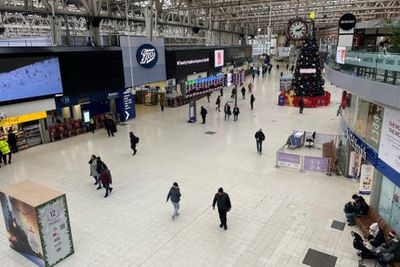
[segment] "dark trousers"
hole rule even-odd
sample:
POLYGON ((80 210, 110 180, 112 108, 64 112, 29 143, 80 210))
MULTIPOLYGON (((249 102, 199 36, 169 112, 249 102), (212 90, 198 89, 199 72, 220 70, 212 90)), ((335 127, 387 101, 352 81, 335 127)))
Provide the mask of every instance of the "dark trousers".
POLYGON ((202 116, 202 124, 205 124, 206 118, 206 116, 202 116))
POLYGON ((245 99, 245 95, 246 94, 242 93, 242 99, 245 99))
POLYGON ((161 111, 164 111, 164 105, 161 105, 161 111))
POLYGON ((234 121, 237 121, 238 117, 239 116, 234 114, 234 121))
POLYGON ((11 152, 14 153, 18 152, 18 148, 16 143, 10 143, 11 152))
POLYGON ((95 125, 94 124, 90 124, 90 128, 93 134, 94 134, 95 130, 95 125))
POLYGON ((114 136, 113 131, 112 129, 108 128, 107 129, 107 133, 109 137, 112 136, 114 136))
POLYGON ((12 164, 11 163, 11 157, 12 153, 11 152, 7 154, 3 154, 1 155, 2 157, 2 159, 5 165, 7 165, 7 156, 8 154, 8 163, 12 164))
POLYGON ((227 221, 227 212, 226 210, 218 209, 218 210, 220 221, 223 226, 228 226, 226 225, 227 221))
POLYGON ((104 189, 105 187, 106 192, 105 196, 108 196, 109 192, 111 192, 110 185, 108 182, 107 184, 103 184, 104 189))
POLYGON ((136 142, 135 144, 131 144, 131 148, 133 151, 135 155, 137 151, 136 146, 136 142))
POLYGON ((253 104, 255 103, 251 102, 250 105, 251 103, 251 110, 253 110, 253 104))
POLYGON ((257 152, 261 153, 262 151, 262 141, 258 140, 256 140, 257 146, 257 152))
POLYGON ((227 119, 229 119, 230 115, 229 113, 225 113, 225 119, 229 118, 227 119))
POLYGON ((300 106, 299 111, 301 115, 303 112, 304 107, 300 106))

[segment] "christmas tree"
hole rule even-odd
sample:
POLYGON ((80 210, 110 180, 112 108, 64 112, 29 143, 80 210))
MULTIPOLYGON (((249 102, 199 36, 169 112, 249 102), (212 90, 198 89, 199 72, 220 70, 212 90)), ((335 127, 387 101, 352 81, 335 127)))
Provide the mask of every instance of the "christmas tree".
POLYGON ((294 90, 297 96, 311 96, 311 97, 324 95, 324 80, 321 74, 321 64, 318 46, 316 40, 315 36, 312 32, 309 37, 303 42, 297 61, 291 88, 294 90))

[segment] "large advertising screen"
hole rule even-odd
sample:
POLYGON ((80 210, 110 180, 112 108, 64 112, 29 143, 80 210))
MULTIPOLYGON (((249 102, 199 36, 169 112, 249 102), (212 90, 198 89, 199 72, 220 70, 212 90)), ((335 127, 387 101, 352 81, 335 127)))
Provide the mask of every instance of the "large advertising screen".
POLYGON ((58 94, 63 92, 60 71, 59 62, 57 57, 26 57, 4 57, 0 58, 0 102, 10 101, 58 94))
POLYGON ((211 50, 201 51, 203 50, 189 50, 185 51, 176 51, 176 71, 178 75, 187 75, 196 72, 209 71, 211 65, 210 63, 211 59, 210 54, 211 50))
POLYGON ((383 120, 382 127, 380 144, 379 151, 379 158, 385 162, 396 171, 400 174, 400 112, 397 110, 385 107, 383 120))

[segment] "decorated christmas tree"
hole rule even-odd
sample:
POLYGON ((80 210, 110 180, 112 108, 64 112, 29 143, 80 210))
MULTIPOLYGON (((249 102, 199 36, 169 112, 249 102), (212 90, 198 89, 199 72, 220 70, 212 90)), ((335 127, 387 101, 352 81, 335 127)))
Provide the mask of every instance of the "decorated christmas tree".
POLYGON ((312 32, 308 38, 304 41, 301 47, 300 53, 297 60, 293 79, 291 88, 294 90, 297 96, 311 96, 311 97, 324 95, 324 80, 321 74, 321 64, 319 51, 315 36, 312 32))

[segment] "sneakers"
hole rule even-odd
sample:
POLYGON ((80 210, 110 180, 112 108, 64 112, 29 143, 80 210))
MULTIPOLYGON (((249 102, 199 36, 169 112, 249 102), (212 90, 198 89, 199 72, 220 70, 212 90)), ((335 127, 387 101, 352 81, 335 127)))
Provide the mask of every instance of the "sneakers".
POLYGON ((103 187, 99 186, 95 189, 98 190, 103 189, 101 188, 103 187))
POLYGON ((227 226, 225 224, 224 229, 225 230, 227 230, 227 226))
POLYGON ((223 226, 222 222, 219 227, 222 228, 223 226))

